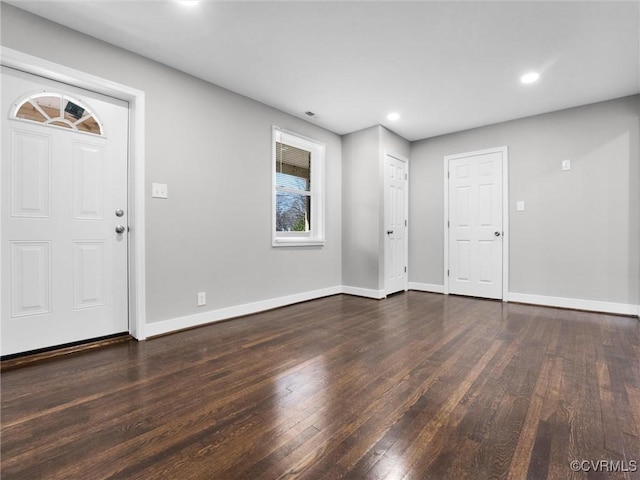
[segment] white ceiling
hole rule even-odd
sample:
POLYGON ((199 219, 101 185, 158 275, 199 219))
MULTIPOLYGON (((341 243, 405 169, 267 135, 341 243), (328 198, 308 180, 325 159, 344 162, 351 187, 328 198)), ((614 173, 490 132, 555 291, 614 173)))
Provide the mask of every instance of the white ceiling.
POLYGON ((112 0, 40 1, 19 0, 6 2, 113 44, 135 52, 300 117, 309 109, 318 115, 310 121, 342 135, 377 124, 385 125, 409 141, 565 108, 640 93, 640 2, 512 1, 489 2, 383 1, 202 1, 196 7, 186 7, 174 1, 116 1, 112 0), (521 86, 519 77, 528 70, 538 70, 542 77, 536 85, 521 86), (392 110, 401 113, 400 121, 390 123, 385 116, 392 110))

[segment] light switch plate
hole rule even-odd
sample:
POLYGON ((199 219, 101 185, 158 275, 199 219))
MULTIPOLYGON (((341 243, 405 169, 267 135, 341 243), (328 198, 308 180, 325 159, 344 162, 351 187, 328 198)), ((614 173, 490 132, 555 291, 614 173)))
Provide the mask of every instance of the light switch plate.
POLYGON ((571 169, 571 160, 567 159, 562 161, 562 169, 563 171, 567 171, 571 169))
POLYGON ((525 209, 525 202, 523 201, 517 201, 517 203, 516 207, 517 211, 524 211, 525 209))
POLYGON ((167 184, 153 183, 152 184, 152 197, 155 198, 168 198, 168 191, 167 184))

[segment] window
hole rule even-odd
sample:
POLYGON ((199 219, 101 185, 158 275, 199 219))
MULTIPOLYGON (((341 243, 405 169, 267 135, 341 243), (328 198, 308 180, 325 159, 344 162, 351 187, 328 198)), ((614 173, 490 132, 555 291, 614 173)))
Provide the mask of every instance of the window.
POLYGON ((325 147, 320 143, 274 127, 273 132, 273 246, 284 246, 324 245, 324 161, 325 147))
POLYGON ((34 94, 21 101, 17 106, 14 111, 13 117, 30 121, 97 135, 102 135, 102 129, 101 124, 91 112, 83 105, 78 100, 72 99, 63 94, 48 92, 34 94))

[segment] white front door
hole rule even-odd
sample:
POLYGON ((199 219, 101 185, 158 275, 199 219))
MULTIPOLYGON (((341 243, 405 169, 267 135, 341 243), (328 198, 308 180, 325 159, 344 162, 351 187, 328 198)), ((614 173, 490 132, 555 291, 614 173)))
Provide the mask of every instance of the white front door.
POLYGON ((502 299, 503 265, 503 238, 502 179, 503 155, 501 151, 492 151, 487 153, 471 154, 467 156, 459 156, 448 160, 448 221, 449 237, 448 254, 449 274, 448 279, 449 293, 496 299, 502 299))
POLYGON ((127 163, 128 105, 124 102, 2 66, 2 189, 1 312, 2 356, 75 342, 128 331, 127 260, 127 163), (22 118, 15 118, 17 109, 26 97, 32 98, 21 112, 22 118), (90 127, 89 112, 99 121, 90 127), (124 227, 123 233, 115 233, 118 226, 124 227))
POLYGON ((407 289, 407 221, 406 202, 407 166, 406 162, 389 154, 386 154, 384 167, 385 175, 384 185, 385 249, 385 294, 390 294, 407 289))

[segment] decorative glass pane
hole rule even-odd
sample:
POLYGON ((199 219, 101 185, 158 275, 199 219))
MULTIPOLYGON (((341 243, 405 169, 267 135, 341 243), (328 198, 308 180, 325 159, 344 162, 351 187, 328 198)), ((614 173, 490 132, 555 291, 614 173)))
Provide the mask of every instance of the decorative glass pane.
POLYGON ((32 100, 52 119, 59 118, 61 115, 60 105, 61 103, 61 98, 58 96, 41 96, 32 100))
POLYGON ((95 118, 91 116, 92 117, 86 117, 86 119, 78 123, 76 123, 76 127, 81 131, 87 132, 100 135, 101 131, 99 124, 96 122, 95 118))
POLYGON ((309 191, 311 190, 310 178, 311 164, 311 152, 278 142, 276 142, 276 183, 278 187, 290 189, 309 191))
POLYGON ((23 100, 19 107, 15 112, 14 118, 19 118, 36 122, 93 134, 102 135, 102 128, 99 122, 91 112, 77 101, 72 100, 61 94, 53 93, 39 93, 31 96, 23 100))
POLYGON ((16 114, 16 117, 38 122, 43 123, 49 120, 41 113, 36 108, 31 102, 25 102, 20 108, 16 114))
POLYGON ((280 232, 310 232, 310 227, 311 197, 304 194, 295 194, 291 193, 277 192, 276 197, 276 230, 280 232))
POLYGON ((66 119, 75 121, 80 119, 83 117, 85 110, 84 108, 70 101, 66 100, 64 111, 66 119))

